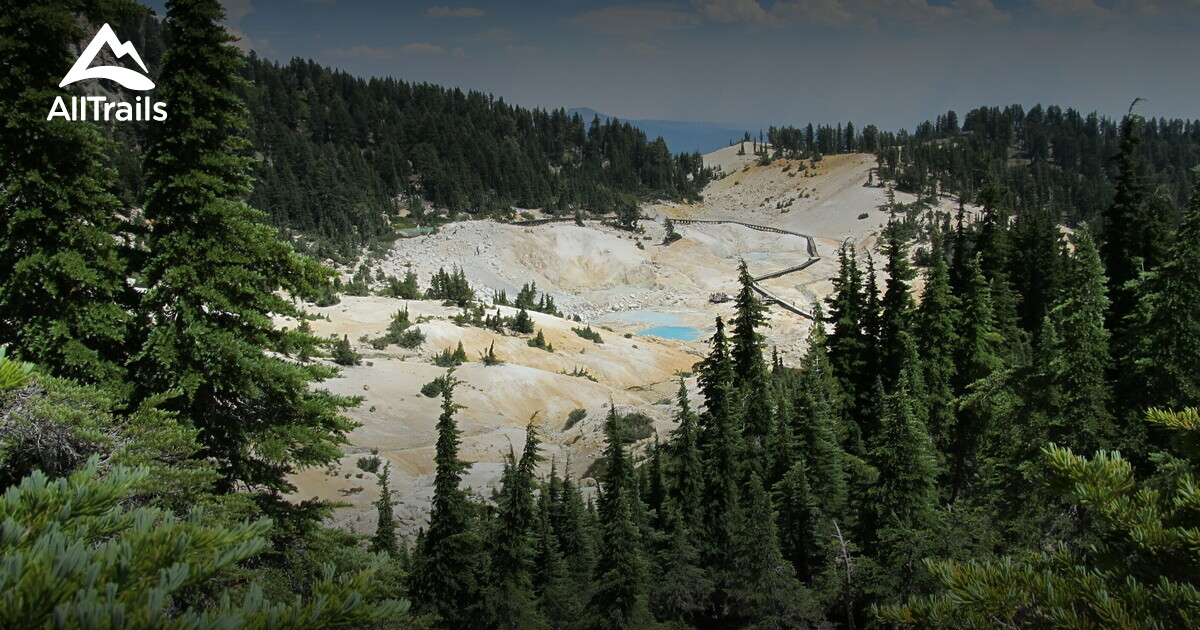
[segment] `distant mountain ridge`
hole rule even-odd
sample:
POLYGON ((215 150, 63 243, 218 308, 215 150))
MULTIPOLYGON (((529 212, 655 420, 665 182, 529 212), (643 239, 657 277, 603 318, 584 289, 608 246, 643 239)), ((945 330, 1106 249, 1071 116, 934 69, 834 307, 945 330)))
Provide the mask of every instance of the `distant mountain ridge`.
MULTIPOLYGON (((650 140, 661 136, 673 153, 698 151, 705 154, 727 146, 743 137, 744 132, 749 129, 729 123, 712 123, 658 120, 636 120, 618 119, 630 124, 644 132, 650 140)), ((594 119, 598 115, 602 122, 615 118, 589 108, 573 108, 567 111, 568 115, 579 114, 587 125, 594 119)))

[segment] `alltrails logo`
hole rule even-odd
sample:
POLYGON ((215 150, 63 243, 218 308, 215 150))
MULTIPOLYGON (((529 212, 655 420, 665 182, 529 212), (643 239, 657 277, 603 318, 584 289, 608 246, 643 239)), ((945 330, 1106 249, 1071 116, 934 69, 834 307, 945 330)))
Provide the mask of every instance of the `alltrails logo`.
MULTIPOLYGON (((131 42, 121 42, 108 24, 104 24, 60 83, 58 87, 64 87, 77 81, 89 79, 106 79, 114 81, 130 90, 147 91, 154 87, 154 83, 146 75, 122 66, 90 66, 105 45, 109 47, 118 59, 128 55, 141 67, 143 72, 148 72, 145 64, 131 42)), ((164 103, 154 103, 150 97, 137 96, 134 103, 120 102, 110 102, 106 96, 71 97, 69 108, 65 99, 59 95, 53 102, 47 121, 59 117, 74 121, 92 120, 97 121, 162 121, 168 118, 164 103)))

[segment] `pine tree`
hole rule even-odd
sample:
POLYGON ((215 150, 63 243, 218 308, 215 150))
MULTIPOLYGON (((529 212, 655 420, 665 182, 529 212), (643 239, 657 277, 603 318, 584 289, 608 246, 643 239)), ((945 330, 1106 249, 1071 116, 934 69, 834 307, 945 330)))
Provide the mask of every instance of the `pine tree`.
POLYGON ((836 387, 824 348, 824 334, 820 326, 815 326, 810 333, 808 351, 801 363, 800 384, 800 398, 803 402, 796 423, 797 461, 803 461, 807 467, 806 477, 816 497, 820 512, 830 518, 844 519, 848 505, 848 493, 845 452, 839 444, 836 418, 830 405, 836 396, 836 387))
MULTIPOLYGON (((966 262, 967 283, 962 295, 959 322, 959 342, 955 352, 957 371, 955 382, 955 393, 958 398, 965 395, 973 384, 987 377, 1002 367, 1003 363, 999 356, 1002 338, 994 326, 990 289, 979 265, 979 258, 978 254, 966 262)), ((950 457, 951 493, 956 496, 964 484, 983 435, 986 431, 985 416, 977 406, 960 407, 952 431, 950 457)))
POLYGON ((404 623, 409 603, 399 600, 371 601, 370 596, 383 587, 375 576, 380 567, 374 564, 342 577, 327 576, 308 586, 315 595, 270 601, 259 584, 233 586, 219 578, 267 548, 271 523, 267 520, 215 526, 200 508, 184 519, 163 510, 146 507, 131 509, 124 507, 141 501, 133 495, 149 474, 147 469, 115 466, 101 476, 97 457, 91 458, 79 471, 53 481, 39 470, 7 490, 0 498, 0 512, 9 531, 21 533, 0 538, 0 557, 4 558, 5 570, 0 572, 0 626, 7 628, 42 627, 84 628, 102 625, 140 630, 152 628, 367 627, 386 622, 404 623), (208 592, 211 597, 196 597, 197 592, 208 592))
POLYGON ((379 475, 378 482, 380 490, 380 496, 375 505, 378 513, 376 533, 371 538, 370 551, 385 553, 394 558, 398 557, 402 554, 399 541, 395 532, 396 525, 394 514, 394 505, 389 480, 390 463, 384 463, 383 468, 379 475))
POLYGON ((199 429, 205 456, 216 461, 230 489, 235 481, 277 492, 293 489, 285 477, 297 467, 327 463, 341 454, 337 446, 354 425, 338 414, 353 401, 308 386, 333 374, 318 365, 298 365, 275 355, 299 333, 277 330, 271 317, 299 315, 293 303, 278 292, 305 295, 327 278, 327 271, 277 238, 275 232, 261 223, 265 216, 238 200, 249 192, 249 158, 238 157, 246 142, 233 134, 244 126, 245 109, 238 99, 240 56, 221 20, 224 11, 216 0, 178 0, 167 4, 173 45, 164 59, 158 97, 171 104, 170 116, 156 127, 156 136, 147 154, 145 216, 153 225, 148 242, 148 258, 140 279, 147 289, 139 309, 148 333, 136 361, 142 397, 177 389, 181 394, 165 405, 199 429))
POLYGON ((814 625, 819 619, 807 591, 797 581, 793 567, 781 556, 771 499, 758 476, 752 473, 747 484, 746 507, 732 542, 735 549, 732 579, 729 585, 729 607, 725 612, 731 624, 760 628, 788 628, 814 625))
POLYGON ((1109 352, 1109 334, 1103 325, 1108 304, 1104 275, 1097 248, 1085 224, 1076 232, 1074 256, 1069 260, 1061 299, 1054 303, 1046 318, 1042 340, 1041 365, 1047 393, 1047 411, 1051 424, 1043 440, 1083 452, 1094 452, 1111 437, 1110 412, 1111 392, 1106 378, 1111 364, 1109 352))
POLYGON ((866 398, 869 394, 867 379, 867 357, 872 340, 868 338, 864 326, 866 310, 862 273, 858 266, 855 247, 848 240, 839 250, 839 274, 833 281, 833 291, 826 301, 830 311, 824 320, 833 326, 826 342, 830 364, 842 397, 836 406, 842 418, 848 421, 857 414, 857 410, 864 408, 866 398))
MULTIPOLYGON (((1123 352, 1126 344, 1124 328, 1126 319, 1136 310, 1138 296, 1133 291, 1132 284, 1142 272, 1154 269, 1162 261, 1166 239, 1161 217, 1155 216, 1148 200, 1148 193, 1139 158, 1143 118, 1131 113, 1122 119, 1120 147, 1117 157, 1117 173, 1115 194, 1112 204, 1103 213, 1103 240, 1100 251, 1108 279, 1111 304, 1107 323, 1116 347, 1123 352)), ((1125 370, 1130 366, 1118 366, 1125 370)))
POLYGON ((772 394, 774 388, 764 356, 764 341, 759 329, 768 325, 766 319, 767 309, 757 297, 745 259, 740 261, 738 277, 741 287, 735 299, 736 312, 732 322, 731 347, 730 351, 735 387, 738 391, 742 409, 741 418, 745 462, 748 470, 756 471, 761 476, 767 475, 771 467, 770 456, 773 450, 771 443, 775 430, 776 409, 772 394))
POLYGON ((734 302, 736 313, 731 321, 732 327, 730 338, 732 346, 730 351, 736 383, 739 385, 746 381, 757 377, 758 371, 765 369, 763 354, 764 348, 763 336, 758 330, 768 325, 766 319, 767 309, 758 298, 754 290, 753 278, 749 273, 745 259, 740 262, 738 276, 740 288, 734 302))
POLYGON ((704 608, 711 585, 701 564, 699 549, 695 543, 694 530, 686 525, 678 509, 672 504, 667 507, 666 522, 667 539, 665 548, 659 553, 655 564, 657 573, 652 583, 650 600, 656 618, 670 622, 687 623, 696 618, 704 608))
POLYGON ((54 88, 71 66, 77 42, 86 37, 81 24, 109 19, 103 12, 111 6, 54 0, 36 3, 7 3, 0 17, 0 60, 6 70, 0 80, 0 151, 0 209, 0 344, 10 344, 22 358, 38 363, 50 374, 124 388, 132 308, 137 296, 127 284, 130 251, 122 251, 117 236, 121 203, 111 192, 116 174, 106 166, 110 145, 101 137, 98 126, 60 119, 47 120, 46 110, 57 98, 70 99, 72 95, 54 88))
POLYGON ((677 416, 679 426, 672 432, 672 438, 667 447, 672 455, 673 468, 671 475, 673 482, 671 486, 673 499, 682 514, 694 515, 698 513, 700 502, 703 473, 698 445, 699 419, 691 410, 686 385, 681 376, 679 380, 680 385, 676 398, 679 409, 677 416))
POLYGON ((633 489, 633 469, 623 445, 624 429, 614 407, 610 403, 610 413, 605 425, 607 467, 602 480, 599 511, 601 534, 601 551, 596 568, 596 587, 589 606, 593 628, 637 628, 647 623, 649 619, 646 596, 646 582, 648 571, 643 550, 642 537, 634 511, 640 504, 633 489))
POLYGON ((874 513, 872 517, 877 528, 889 523, 907 526, 927 521, 934 509, 936 469, 928 433, 925 426, 913 413, 913 404, 909 393, 903 386, 895 393, 887 396, 880 431, 871 445, 870 460, 875 467, 887 473, 880 475, 879 482, 872 490, 871 503, 874 513))
MULTIPOLYGON (((995 562, 962 562, 925 560, 926 570, 940 582, 939 593, 910 599, 907 604, 876 609, 877 620, 883 624, 935 628, 972 628, 1017 627, 1035 624, 1080 627, 1192 627, 1200 614, 1197 573, 1200 561, 1195 543, 1200 497, 1194 475, 1180 472, 1171 476, 1170 491, 1138 487, 1131 464, 1116 453, 1101 451, 1090 460, 1058 446, 1045 451, 1059 488, 1069 489, 1073 499, 1101 525, 1105 534, 1098 543, 1082 550, 1066 544, 995 562)), ((1194 438, 1200 430, 1200 419, 1194 410, 1179 412, 1151 411, 1148 421, 1194 439, 1179 442, 1193 447, 1184 453, 1192 469, 1200 458, 1194 438)))
POLYGON ((939 241, 935 240, 932 252, 932 265, 928 271, 920 305, 918 309, 915 335, 921 356, 921 366, 929 417, 929 428, 937 454, 943 454, 948 450, 954 419, 951 403, 955 395, 954 386, 957 370, 954 353, 959 344, 958 319, 959 300, 952 292, 948 265, 939 241))
POLYGON ((1141 391, 1122 391, 1124 395, 1142 403, 1182 408, 1200 405, 1200 376, 1196 372, 1196 366, 1200 364, 1200 319, 1195 314, 1196 305, 1200 303, 1200 245, 1200 168, 1193 171, 1198 176, 1192 195, 1164 264, 1146 282, 1145 320, 1140 322, 1136 316, 1131 316, 1131 335, 1135 335, 1139 346, 1130 352, 1136 358, 1133 366, 1141 391))
POLYGON ((534 470, 537 462, 542 459, 538 454, 540 444, 535 426, 531 422, 526 428, 526 439, 523 452, 519 462, 511 451, 508 455, 497 500, 497 517, 489 546, 491 550, 487 579, 487 615, 489 627, 527 629, 547 627, 546 621, 535 607, 533 579, 535 553, 533 535, 536 516, 534 494, 534 470))
POLYGON ((700 384, 707 402, 705 411, 701 418, 701 429, 698 439, 698 447, 705 472, 701 503, 701 515, 703 519, 706 544, 704 550, 710 561, 726 562, 731 551, 728 546, 734 525, 739 499, 739 486, 743 478, 742 441, 735 409, 730 401, 734 378, 722 321, 718 316, 710 354, 700 365, 700 384))
POLYGON ((409 588, 422 611, 438 616, 443 627, 452 628, 472 626, 480 599, 480 588, 477 575, 480 544, 472 506, 467 492, 460 488, 462 475, 470 465, 458 458, 459 431, 453 416, 459 406, 454 404, 452 396, 456 381, 451 380, 443 391, 442 412, 437 423, 438 437, 435 448, 435 479, 429 526, 419 546, 410 580, 409 588))
POLYGON ((908 285, 916 276, 908 259, 907 246, 900 235, 899 224, 891 220, 886 231, 885 254, 887 258, 886 272, 888 276, 886 287, 881 303, 882 310, 879 323, 879 346, 881 373, 885 389, 890 392, 895 388, 901 371, 910 359, 905 350, 912 341, 915 306, 908 285))

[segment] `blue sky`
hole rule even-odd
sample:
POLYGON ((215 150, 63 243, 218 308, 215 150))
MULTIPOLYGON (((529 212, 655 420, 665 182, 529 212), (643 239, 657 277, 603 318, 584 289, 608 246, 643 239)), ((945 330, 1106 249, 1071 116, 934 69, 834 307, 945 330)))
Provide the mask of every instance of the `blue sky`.
POLYGON ((950 108, 962 112, 980 105, 1053 103, 1117 117, 1136 96, 1147 99, 1137 110, 1147 116, 1200 118, 1200 0, 690 0, 638 3, 579 0, 385 2, 372 0, 225 0, 229 26, 262 56, 283 61, 301 56, 363 76, 380 75, 486 91, 521 105, 544 107, 589 107, 623 118, 731 122, 757 125, 847 121, 907 129, 950 108))

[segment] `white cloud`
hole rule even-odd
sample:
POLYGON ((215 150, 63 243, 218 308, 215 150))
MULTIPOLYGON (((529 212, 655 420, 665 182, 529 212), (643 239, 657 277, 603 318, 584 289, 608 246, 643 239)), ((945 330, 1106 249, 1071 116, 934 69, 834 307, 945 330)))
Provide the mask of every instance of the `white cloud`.
POLYGON ((930 24, 954 20, 961 20, 983 23, 1008 21, 1012 15, 997 8, 991 0, 955 0, 949 5, 934 5, 927 0, 783 0, 772 7, 773 14, 790 21, 828 25, 854 24, 871 27, 880 23, 907 23, 930 24))
POLYGON ((543 52, 542 48, 534 45, 505 45, 505 51, 511 54, 521 56, 529 56, 538 55, 543 52))
POLYGON ((486 16, 486 12, 480 9, 468 7, 451 8, 449 7, 431 7, 426 12, 427 16, 435 18, 474 18, 486 16))
POLYGON ((614 6, 587 12, 568 19, 569 23, 607 35, 645 36, 657 31, 684 29, 699 26, 701 22, 699 15, 681 10, 674 5, 657 3, 638 4, 614 6))
POLYGON ((338 48, 326 50, 326 54, 336 58, 358 58, 381 59, 390 59, 395 57, 397 53, 396 49, 391 47, 377 47, 365 45, 361 45, 348 48, 338 48))
POLYGON ((696 6, 707 19, 719 22, 739 22, 762 23, 770 22, 775 19, 755 0, 692 0, 692 4, 696 6))
POLYGON ((1114 12, 1098 5, 1094 0, 1034 0, 1033 3, 1036 8, 1047 16, 1055 18, 1083 18, 1095 20, 1107 20, 1117 17, 1114 12))
POLYGON ((442 46, 421 42, 407 44, 403 48, 404 52, 426 54, 444 54, 446 51, 442 46))

